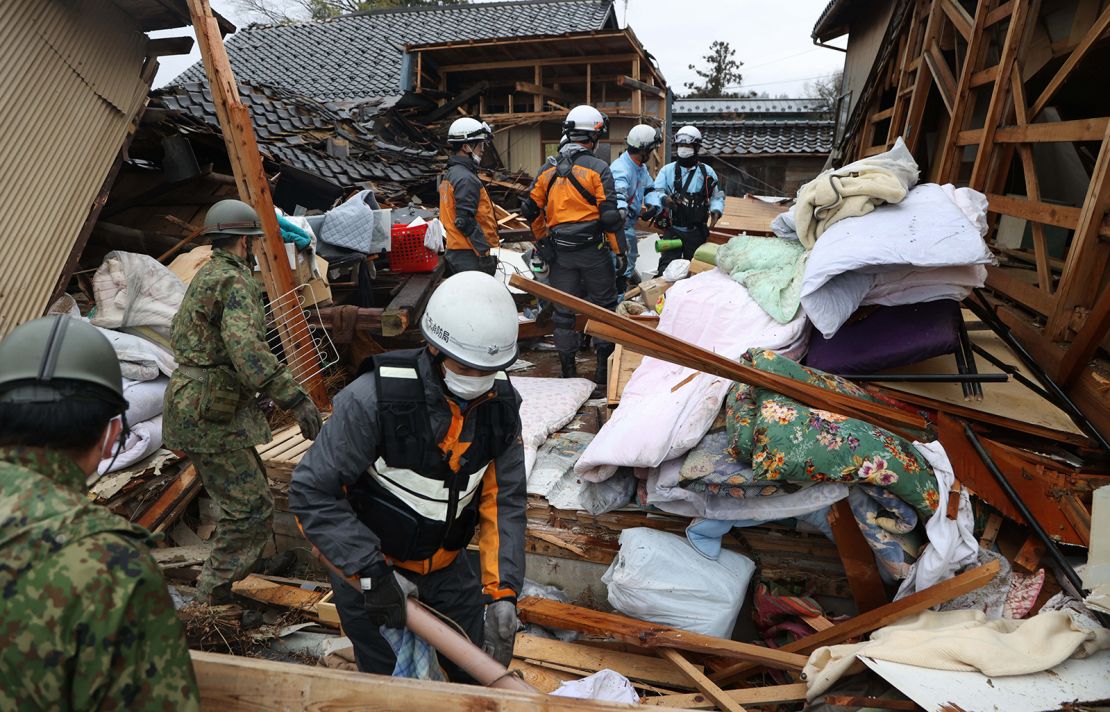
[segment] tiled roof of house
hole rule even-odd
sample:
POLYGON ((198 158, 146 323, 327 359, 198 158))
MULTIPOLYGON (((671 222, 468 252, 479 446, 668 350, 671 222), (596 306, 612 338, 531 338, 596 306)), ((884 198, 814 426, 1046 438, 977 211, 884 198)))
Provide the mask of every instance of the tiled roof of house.
POLYGON ((694 117, 706 115, 751 115, 789 113, 812 113, 827 112, 829 109, 823 100, 814 98, 789 98, 785 99, 751 98, 738 99, 722 98, 675 99, 672 112, 678 121, 680 117, 694 117))
POLYGON ((835 125, 831 120, 724 120, 720 121, 704 121, 696 124, 703 136, 701 153, 717 156, 739 156, 755 154, 827 154, 831 149, 835 125))
MULTIPOLYGON (((366 11, 323 21, 310 21, 276 25, 252 25, 229 37, 226 46, 231 64, 238 81, 282 87, 323 101, 399 95, 403 55, 405 44, 423 44, 503 37, 549 35, 617 28, 611 0, 519 0, 512 1, 366 11)), ((177 77, 173 84, 205 82, 204 67, 198 62, 177 77)))

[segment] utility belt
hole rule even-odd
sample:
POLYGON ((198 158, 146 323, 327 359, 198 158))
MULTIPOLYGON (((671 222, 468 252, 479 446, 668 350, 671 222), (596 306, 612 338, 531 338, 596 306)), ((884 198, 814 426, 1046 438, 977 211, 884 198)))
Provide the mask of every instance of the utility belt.
POLYGON ((550 228, 548 237, 544 239, 551 241, 551 246, 558 252, 574 252, 589 248, 597 248, 604 240, 604 235, 599 225, 595 220, 588 223, 573 223, 565 226, 559 225, 550 228))
POLYGON ((709 218, 709 208, 708 203, 701 194, 679 194, 673 197, 673 203, 670 209, 670 214, 673 225, 687 230, 700 228, 706 226, 709 218))
POLYGON ((230 422, 243 404, 249 401, 250 396, 244 391, 236 373, 230 366, 223 365, 200 367, 180 364, 174 372, 202 385, 199 405, 201 417, 211 422, 222 423, 230 422))

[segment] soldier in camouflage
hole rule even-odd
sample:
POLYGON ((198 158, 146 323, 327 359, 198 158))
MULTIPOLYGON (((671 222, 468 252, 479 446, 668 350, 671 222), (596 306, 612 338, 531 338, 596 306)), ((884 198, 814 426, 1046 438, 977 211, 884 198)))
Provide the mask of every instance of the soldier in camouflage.
POLYGON ((265 337, 262 291, 250 268, 251 239, 262 234, 257 215, 249 205, 237 200, 224 200, 212 206, 205 219, 205 234, 212 237, 212 258, 193 278, 172 324, 171 342, 178 366, 166 391, 163 434, 166 446, 184 451, 195 466, 219 512, 214 547, 201 572, 197 586, 200 599, 212 603, 230 600, 230 584, 252 572, 272 534, 273 503, 263 468, 254 446, 268 442, 272 435, 254 394, 263 392, 294 415, 305 438, 314 439, 322 424, 319 411, 268 347, 265 337))
POLYGON ((85 494, 86 477, 95 472, 102 457, 109 457, 122 429, 118 416, 126 410, 119 367, 113 347, 97 330, 80 320, 62 316, 39 319, 19 326, 0 345, 0 710, 118 710, 128 709, 199 710, 199 695, 183 632, 159 569, 148 552, 151 533, 88 501, 85 494))

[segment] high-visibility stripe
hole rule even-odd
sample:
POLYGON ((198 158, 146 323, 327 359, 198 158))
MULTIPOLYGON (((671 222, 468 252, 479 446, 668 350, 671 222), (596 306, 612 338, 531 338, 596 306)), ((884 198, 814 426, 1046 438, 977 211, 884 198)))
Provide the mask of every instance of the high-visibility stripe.
POLYGON ((418 379, 417 371, 413 368, 392 366, 383 366, 379 367, 379 376, 391 378, 418 379))
MULTIPOLYGON (((389 467, 380 457, 369 473, 376 482, 403 502, 410 508, 425 518, 440 522, 446 522, 448 505, 448 493, 447 482, 422 476, 412 470, 389 467)), ((456 515, 456 519, 471 501, 481 483, 486 467, 468 476, 465 485, 460 491, 456 515)))

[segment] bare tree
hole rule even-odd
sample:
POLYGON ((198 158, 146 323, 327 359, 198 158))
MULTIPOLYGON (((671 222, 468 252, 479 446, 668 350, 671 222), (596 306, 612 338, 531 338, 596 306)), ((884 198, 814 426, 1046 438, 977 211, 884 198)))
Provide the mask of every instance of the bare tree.
POLYGON ((820 99, 827 111, 831 112, 835 110, 837 102, 842 92, 843 72, 839 70, 808 84, 807 91, 810 97, 820 99))

